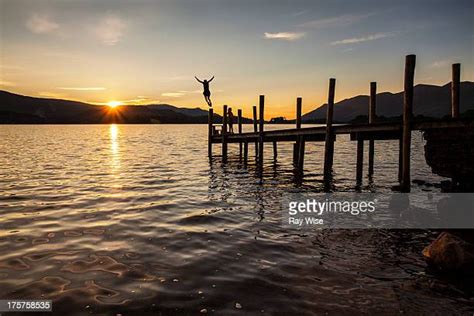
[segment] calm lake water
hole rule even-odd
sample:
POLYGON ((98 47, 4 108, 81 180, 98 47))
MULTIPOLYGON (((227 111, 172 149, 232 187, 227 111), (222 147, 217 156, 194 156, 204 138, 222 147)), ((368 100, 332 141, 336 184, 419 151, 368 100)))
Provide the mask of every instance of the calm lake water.
MULTIPOLYGON (((294 184, 291 143, 280 146, 278 160, 273 162, 271 146, 267 146, 263 182, 257 177, 253 155, 246 169, 238 160, 238 144, 229 145, 229 161, 225 166, 217 156, 210 163, 207 157, 207 126, 203 125, 20 125, 0 126, 0 298, 52 299, 54 312, 73 311, 77 314, 100 313, 184 314, 197 315, 205 308, 208 313, 223 314, 350 314, 358 313, 407 314, 472 314, 474 307, 472 283, 438 276, 427 269, 420 252, 437 234, 429 231, 347 230, 326 230, 297 235, 282 228, 279 219, 281 195, 286 192, 313 192, 322 190, 323 143, 308 143, 303 184, 294 184)), ((398 141, 381 141, 376 143, 375 176, 371 182, 364 178, 363 191, 387 192, 397 183, 398 141)), ((338 137, 335 147, 334 184, 336 190, 355 191, 355 142, 349 142, 347 137, 338 137)), ((437 185, 443 179, 431 174, 424 161, 422 135, 413 134, 412 179, 421 179, 437 185)), ((439 192, 437 186, 413 186, 414 191, 429 190, 439 192)), ((215 145, 214 153, 219 154, 221 145, 215 145)))

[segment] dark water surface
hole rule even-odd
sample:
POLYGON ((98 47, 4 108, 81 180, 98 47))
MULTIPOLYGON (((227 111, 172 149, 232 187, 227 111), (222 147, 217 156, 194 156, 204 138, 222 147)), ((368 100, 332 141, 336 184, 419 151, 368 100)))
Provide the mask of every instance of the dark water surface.
MULTIPOLYGON (((301 185, 294 183, 291 144, 280 145, 278 161, 273 162, 271 148, 267 145, 263 182, 256 176, 255 163, 251 158, 247 169, 239 162, 236 145, 230 145, 229 163, 224 166, 216 156, 210 164, 207 155, 207 125, 120 125, 32 126, 0 126, 0 298, 53 299, 53 310, 61 314, 71 310, 76 314, 107 313, 198 314, 204 309, 214 314, 352 314, 356 313, 399 314, 473 314, 472 284, 463 280, 438 276, 428 270, 419 252, 437 235, 429 231, 345 230, 324 230, 299 235, 282 228, 279 220, 281 195, 286 192, 316 192, 322 190, 323 143, 307 144, 305 180, 301 185)), ((397 183, 398 141, 379 141, 376 146, 375 177, 371 183, 364 177, 363 191, 387 192, 397 183)), ((338 136, 335 152, 335 189, 343 191, 355 191, 355 143, 338 136)), ((422 134, 414 134, 412 179, 420 179, 436 184, 443 179, 431 174, 424 162, 422 134)), ((414 186, 413 191, 428 190, 440 192, 435 186, 414 186)), ((220 145, 213 151, 219 153, 220 145)))

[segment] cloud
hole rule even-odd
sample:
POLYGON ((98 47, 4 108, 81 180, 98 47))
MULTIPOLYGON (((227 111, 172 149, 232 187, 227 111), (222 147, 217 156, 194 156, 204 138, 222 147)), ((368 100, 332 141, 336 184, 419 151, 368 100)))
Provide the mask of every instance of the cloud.
POLYGON ((350 25, 365 19, 376 14, 377 13, 371 13, 355 15, 357 14, 350 14, 333 17, 315 20, 309 21, 299 25, 301 27, 314 28, 337 27, 350 25))
MULTIPOLYGON (((178 90, 180 91, 172 92, 166 92, 161 94, 161 96, 168 97, 176 98, 184 96, 188 94, 202 93, 202 90, 178 90)), ((216 91, 218 90, 213 90, 216 91)))
POLYGON ((126 22, 118 16, 109 14, 102 19, 97 27, 96 26, 95 32, 96 36, 106 45, 114 45, 118 43, 121 39, 126 28, 126 22))
POLYGON ((185 90, 181 90, 177 92, 186 94, 193 93, 200 93, 203 91, 201 90, 191 90, 193 91, 185 90))
POLYGON ((181 92, 170 92, 166 93, 162 93, 161 95, 165 97, 171 97, 176 98, 181 97, 185 95, 185 93, 181 92))
POLYGON ((8 81, 4 81, 0 80, 0 86, 11 87, 17 86, 16 85, 16 84, 12 82, 8 81))
MULTIPOLYGON (((66 95, 52 92, 43 91, 45 92, 38 92, 39 96, 50 98, 65 98, 65 96, 66 95)), ((68 98, 68 100, 73 100, 72 98, 68 98)))
POLYGON ((302 11, 298 11, 292 14, 290 15, 294 17, 300 16, 307 13, 309 11, 307 10, 300 10, 302 11))
MULTIPOLYGON (((158 99, 154 99, 143 96, 137 96, 136 98, 124 100, 116 100, 119 102, 125 105, 143 105, 156 104, 162 102, 158 99)), ((100 103, 96 102, 92 102, 94 103, 103 105, 107 105, 109 103, 107 102, 102 102, 100 103)))
POLYGON ((301 38, 306 34, 302 32, 288 32, 270 33, 266 32, 265 31, 264 36, 267 39, 271 39, 282 40, 291 41, 296 40, 301 38))
POLYGON ((364 42, 371 41, 388 37, 393 36, 393 34, 391 33, 376 33, 374 34, 368 35, 364 37, 356 38, 350 38, 331 42, 331 45, 337 45, 352 44, 364 42))
POLYGON ((451 60, 445 59, 447 60, 439 60, 434 62, 429 66, 432 68, 442 68, 452 64, 454 62, 451 60))
POLYGON ((32 32, 38 34, 43 34, 50 33, 54 31, 59 28, 59 25, 53 21, 48 17, 44 15, 37 14, 33 14, 27 21, 26 24, 27 28, 32 32))
POLYGON ((56 89, 65 90, 82 91, 99 91, 106 90, 106 88, 104 87, 59 87, 56 89))

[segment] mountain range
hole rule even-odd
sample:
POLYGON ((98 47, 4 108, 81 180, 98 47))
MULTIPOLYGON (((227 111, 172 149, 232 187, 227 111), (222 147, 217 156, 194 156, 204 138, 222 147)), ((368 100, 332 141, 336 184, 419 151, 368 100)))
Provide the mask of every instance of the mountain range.
MULTIPOLYGON (((0 90, 0 123, 24 123, 75 124, 86 123, 90 124, 109 123, 208 123, 208 111, 198 108, 182 108, 167 104, 133 105, 124 105, 112 110, 109 106, 94 105, 75 101, 24 96, 0 90)), ((439 118, 450 114, 450 83, 442 86, 420 84, 415 86, 414 93, 414 116, 421 115, 426 117, 439 118)), ((368 110, 369 97, 365 95, 359 95, 335 103, 334 110, 334 121, 343 123, 356 120, 367 116, 368 110)), ((377 95, 377 106, 376 111, 378 117, 395 118, 402 114, 403 92, 396 93, 382 92, 377 95)), ((460 89, 460 112, 470 114, 474 113, 474 82, 462 82, 460 89)), ((304 123, 320 123, 325 121, 327 104, 322 105, 303 115, 302 119, 304 123)), ((223 118, 215 114, 214 122, 219 123, 223 118)), ((244 118, 242 123, 251 123, 251 119, 244 118)))
MULTIPOLYGON (((167 104, 157 104, 134 106, 136 105, 124 105, 112 110, 109 106, 94 105, 75 101, 56 99, 40 98, 24 96, 5 91, 0 91, 0 123, 57 123, 72 124, 87 123, 91 124, 108 123, 207 123, 208 119, 208 112, 198 108, 181 108, 167 104)), ((221 120, 220 116, 216 115, 215 120, 221 120)))
MULTIPOLYGON (((451 84, 449 83, 443 86, 421 84, 414 86, 413 115, 417 116, 421 115, 426 117, 439 118, 451 114, 451 84)), ((334 121, 341 122, 347 122, 355 120, 359 117, 368 115, 369 96, 363 94, 334 103, 334 121)), ((395 93, 383 92, 376 95, 376 116, 388 118, 398 117, 402 114, 403 100, 404 92, 395 93)), ((460 84, 460 113, 463 113, 474 110, 474 82, 465 81, 460 84)), ((302 121, 307 123, 324 121, 326 117, 327 103, 302 116, 302 121)))

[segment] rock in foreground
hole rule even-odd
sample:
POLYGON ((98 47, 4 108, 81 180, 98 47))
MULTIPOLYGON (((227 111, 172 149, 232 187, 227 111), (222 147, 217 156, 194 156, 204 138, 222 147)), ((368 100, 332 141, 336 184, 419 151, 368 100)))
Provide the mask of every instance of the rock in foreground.
POLYGON ((474 244, 466 241, 458 236, 448 232, 444 232, 437 236, 439 237, 423 250, 423 255, 428 263, 443 271, 451 272, 474 273, 474 244))

